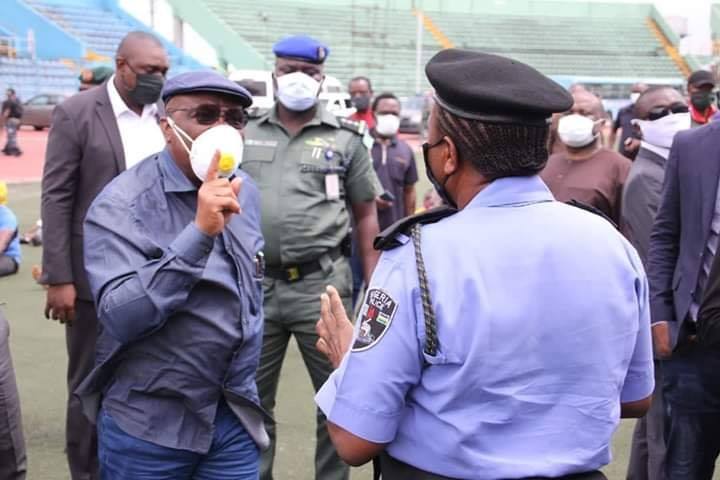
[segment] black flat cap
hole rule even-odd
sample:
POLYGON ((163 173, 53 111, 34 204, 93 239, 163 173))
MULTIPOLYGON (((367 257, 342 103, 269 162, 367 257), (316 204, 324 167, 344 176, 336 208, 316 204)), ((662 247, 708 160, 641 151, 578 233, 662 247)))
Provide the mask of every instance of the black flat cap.
POLYGON ((163 102, 166 102, 175 95, 202 92, 223 94, 234 98, 245 108, 249 107, 252 103, 252 98, 250 93, 243 87, 214 71, 191 71, 176 75, 166 81, 161 94, 163 102))
POLYGON ((457 116, 495 123, 538 125, 544 125, 552 114, 568 111, 573 106, 573 98, 563 87, 528 65, 505 57, 475 51, 456 49, 447 49, 441 51, 431 58, 425 69, 429 81, 435 90, 435 98, 439 105, 457 116))

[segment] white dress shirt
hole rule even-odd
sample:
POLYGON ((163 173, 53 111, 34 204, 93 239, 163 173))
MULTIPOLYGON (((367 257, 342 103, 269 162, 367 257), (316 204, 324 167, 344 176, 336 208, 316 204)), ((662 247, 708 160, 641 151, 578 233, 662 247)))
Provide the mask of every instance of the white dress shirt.
POLYGON ((156 104, 145 105, 140 116, 129 108, 121 97, 114 84, 115 75, 106 83, 112 108, 118 125, 125 157, 126 168, 129 169, 147 157, 164 149, 166 143, 158 122, 158 109, 156 104))

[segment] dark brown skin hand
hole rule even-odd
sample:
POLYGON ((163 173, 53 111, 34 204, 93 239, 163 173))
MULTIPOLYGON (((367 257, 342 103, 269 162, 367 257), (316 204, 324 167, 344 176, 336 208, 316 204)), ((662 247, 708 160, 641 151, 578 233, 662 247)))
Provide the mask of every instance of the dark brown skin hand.
POLYGON ((47 290, 45 312, 45 317, 59 322, 71 326, 75 316, 75 303, 77 295, 75 287, 71 282, 66 284, 50 285, 47 290))

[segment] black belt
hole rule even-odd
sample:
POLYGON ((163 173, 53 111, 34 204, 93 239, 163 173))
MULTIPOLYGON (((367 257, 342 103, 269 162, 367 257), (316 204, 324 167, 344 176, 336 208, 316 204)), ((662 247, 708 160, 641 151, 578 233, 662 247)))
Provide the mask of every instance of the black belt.
MULTIPOLYGON (((375 468, 374 479, 391 480, 455 480, 451 478, 424 471, 398 460, 383 452, 380 456, 375 458, 373 462, 375 468)), ((554 478, 560 479, 573 480, 608 480, 600 471, 593 471, 591 472, 568 475, 554 478)), ((546 477, 529 477, 525 480, 546 480, 546 477)))
MULTIPOLYGON (((265 276, 278 280, 283 280, 290 283, 298 281, 306 276, 316 272, 321 271, 323 268, 319 260, 312 261, 294 265, 275 266, 267 265, 265 268, 265 276)), ((343 256, 341 247, 339 246, 325 252, 320 258, 327 255, 333 263, 343 256)))

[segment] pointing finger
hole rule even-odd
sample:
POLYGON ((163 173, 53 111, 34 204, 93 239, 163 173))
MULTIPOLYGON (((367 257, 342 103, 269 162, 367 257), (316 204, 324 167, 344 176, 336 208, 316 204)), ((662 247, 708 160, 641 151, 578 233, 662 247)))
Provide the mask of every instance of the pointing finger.
POLYGON ((327 294, 323 293, 321 296, 321 314, 319 323, 322 322, 322 327, 329 330, 336 323, 332 316, 330 304, 330 300, 327 294))
POLYGON ((336 322, 347 321, 347 314, 341 298, 337 290, 332 286, 328 286, 326 289, 329 296, 332 315, 336 318, 336 322))
POLYGON ((218 165, 220 157, 220 151, 216 150, 211 161, 207 171, 206 176, 205 182, 213 181, 218 178, 218 165))

